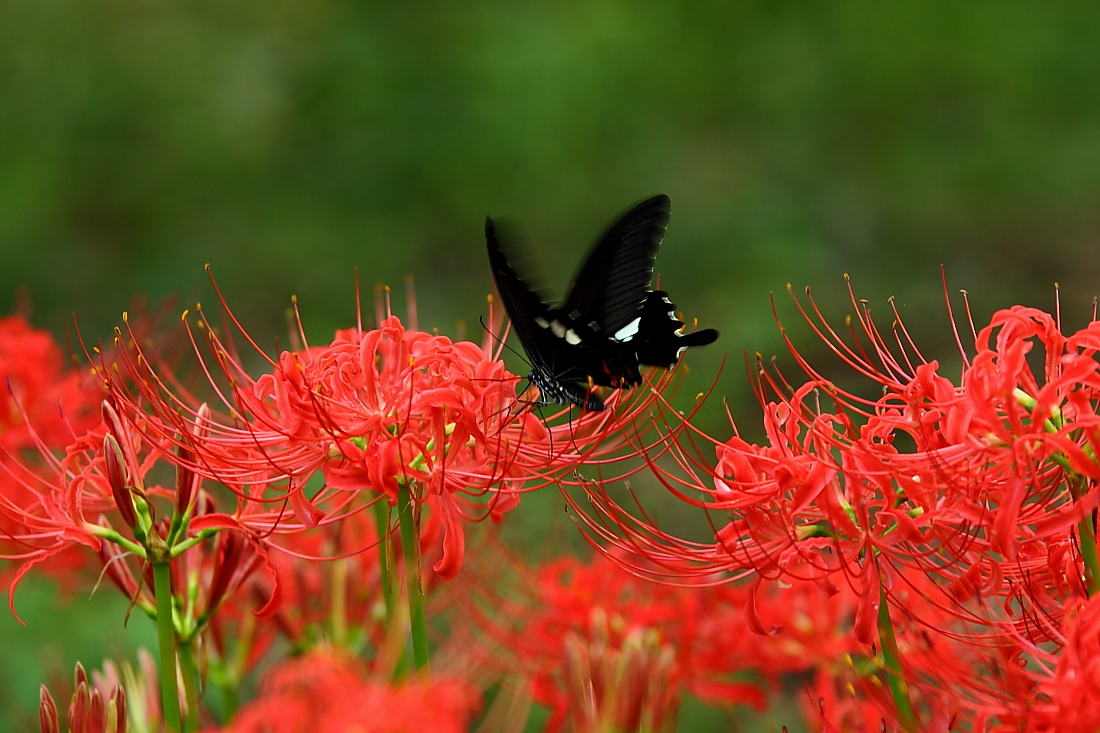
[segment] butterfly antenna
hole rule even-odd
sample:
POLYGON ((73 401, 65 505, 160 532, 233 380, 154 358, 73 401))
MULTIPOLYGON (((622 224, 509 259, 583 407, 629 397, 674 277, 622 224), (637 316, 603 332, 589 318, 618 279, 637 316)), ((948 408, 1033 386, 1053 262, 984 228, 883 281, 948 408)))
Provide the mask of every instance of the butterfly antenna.
POLYGON ((505 340, 495 334, 487 325, 483 316, 479 316, 479 321, 484 331, 495 341, 504 348, 519 358, 529 367, 533 366, 525 354, 508 345, 505 340))

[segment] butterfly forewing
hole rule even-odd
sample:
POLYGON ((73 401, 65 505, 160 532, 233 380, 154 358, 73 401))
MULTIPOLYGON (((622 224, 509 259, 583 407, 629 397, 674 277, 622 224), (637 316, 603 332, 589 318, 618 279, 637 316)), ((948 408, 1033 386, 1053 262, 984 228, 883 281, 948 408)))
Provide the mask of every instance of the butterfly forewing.
POLYGON ((540 357, 551 352, 552 343, 549 339, 554 338, 543 328, 539 327, 537 319, 544 319, 548 309, 538 296, 514 270, 501 248, 491 218, 486 218, 485 229, 489 259, 496 287, 513 327, 530 359, 538 366, 548 368, 552 366, 540 357))
POLYGON ((598 242, 581 269, 561 311, 571 319, 585 325, 595 322, 606 339, 636 319, 648 292, 655 258, 670 219, 670 202, 667 196, 659 195, 642 202, 619 219, 598 242))

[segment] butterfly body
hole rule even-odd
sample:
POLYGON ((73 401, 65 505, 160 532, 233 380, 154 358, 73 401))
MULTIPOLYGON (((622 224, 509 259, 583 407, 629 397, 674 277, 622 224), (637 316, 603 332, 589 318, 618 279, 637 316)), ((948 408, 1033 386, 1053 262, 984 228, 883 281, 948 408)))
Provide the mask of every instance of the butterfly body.
POLYGON ((529 378, 542 403, 575 404, 595 412, 604 409, 603 401, 591 390, 594 385, 625 389, 641 383, 640 365, 672 368, 686 348, 713 342, 719 334, 711 329, 682 334, 684 323, 676 317, 675 307, 663 290, 650 291, 653 264, 669 219, 669 199, 664 195, 645 200, 618 220, 600 239, 581 268, 562 306, 555 308, 547 305, 517 273, 503 252, 491 219, 486 219, 486 237, 490 263, 501 300, 533 365, 529 378))

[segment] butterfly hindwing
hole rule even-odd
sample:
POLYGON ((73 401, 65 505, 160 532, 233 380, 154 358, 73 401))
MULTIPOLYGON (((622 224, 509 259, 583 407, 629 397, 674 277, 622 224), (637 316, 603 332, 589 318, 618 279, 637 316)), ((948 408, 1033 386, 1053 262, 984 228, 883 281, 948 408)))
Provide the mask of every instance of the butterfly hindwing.
POLYGON ((630 341, 640 364, 668 369, 673 368, 685 349, 714 342, 718 336, 716 329, 705 329, 688 333, 682 333, 685 324, 677 317, 675 306, 670 300, 666 292, 658 290, 649 293, 641 310, 638 334, 630 341))

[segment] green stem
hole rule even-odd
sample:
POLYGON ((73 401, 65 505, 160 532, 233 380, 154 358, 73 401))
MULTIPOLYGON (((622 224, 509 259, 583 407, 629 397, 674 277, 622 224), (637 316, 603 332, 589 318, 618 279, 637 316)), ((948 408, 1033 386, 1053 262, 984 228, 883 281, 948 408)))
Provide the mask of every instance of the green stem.
POLYGON ((171 546, 170 557, 174 559, 187 550, 203 542, 216 534, 218 530, 207 529, 200 532, 195 536, 177 543, 171 546))
POLYGON ((182 730, 178 693, 175 640, 171 586, 170 562, 152 563, 154 583, 160 663, 159 671, 163 716, 169 731, 177 732, 182 730))
POLYGON ((1086 587, 1089 597, 1096 595, 1100 581, 1100 558, 1098 554, 1094 523, 1090 517, 1086 517, 1079 523, 1079 531, 1081 550, 1085 568, 1086 587))
POLYGON ((331 631, 333 642, 340 647, 346 647, 348 643, 347 604, 348 558, 340 558, 332 561, 331 570, 332 597, 331 608, 331 631))
MULTIPOLYGON (((379 545, 380 576, 385 607, 385 627, 389 633, 396 633, 395 624, 403 623, 396 608, 395 593, 395 584, 397 580, 394 571, 391 552, 393 546, 390 540, 390 505, 382 497, 374 503, 374 513, 379 545)), ((407 665, 405 653, 397 655, 393 672, 395 681, 405 678, 407 665)))
POLYGON ((187 707, 185 721, 185 731, 197 731, 199 726, 198 713, 199 692, 198 679, 198 671, 193 652, 193 645, 191 641, 178 643, 178 651, 181 671, 184 682, 187 707))
POLYGON ((918 730, 916 719, 906 682, 903 673, 900 655, 887 601, 885 588, 883 585, 880 589, 880 606, 878 616, 878 626, 884 664, 887 671, 887 682, 899 714, 899 722, 904 730, 914 733, 918 730))
POLYGON ((245 614, 242 618, 241 625, 237 636, 238 642, 233 651, 231 660, 222 660, 221 674, 216 677, 211 674, 211 680, 216 680, 222 694, 222 723, 227 724, 233 719, 239 704, 239 690, 245 667, 250 653, 257 624, 256 616, 252 614, 245 614))
POLYGON ((375 522, 379 541, 378 547, 381 572, 382 590, 385 604, 387 625, 394 622, 394 581, 392 569, 390 565, 389 542, 389 504, 381 498, 374 503, 375 522))
POLYGON ((417 541, 413 517, 414 505, 407 487, 402 486, 399 491, 398 511, 402 542, 402 552, 406 582, 415 668, 419 671, 430 671, 430 657, 427 636, 427 631, 424 608, 424 597, 419 583, 418 561, 415 542, 417 541))
POLYGON ((222 712, 223 722, 227 724, 233 719, 239 705, 239 693, 237 685, 233 684, 222 687, 222 693, 223 703, 222 712))
MULTIPOLYGON (((1086 516, 1078 524, 1079 543, 1084 565, 1086 589, 1089 597, 1096 595, 1100 581, 1100 559, 1097 548, 1095 520, 1090 516, 1086 516)), ((1087 489, 1087 480, 1081 476, 1075 476, 1068 479, 1071 496, 1076 502, 1082 497, 1087 489)))

